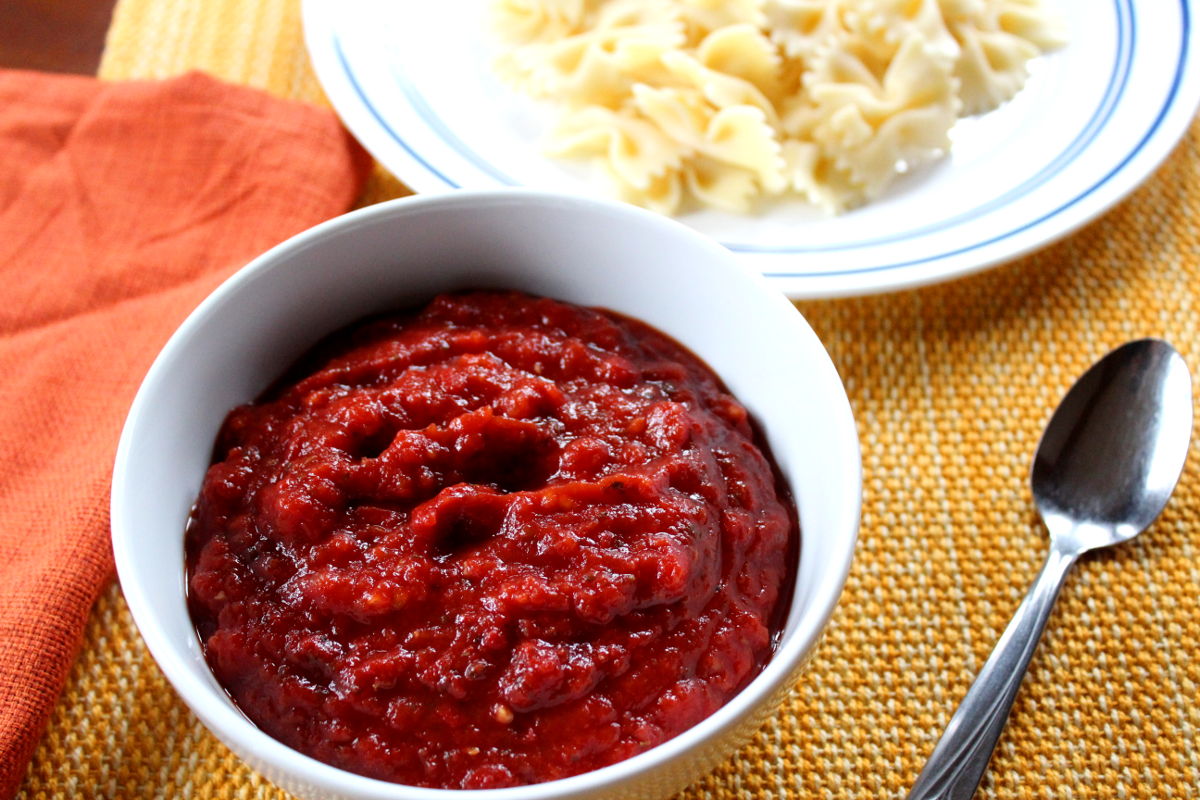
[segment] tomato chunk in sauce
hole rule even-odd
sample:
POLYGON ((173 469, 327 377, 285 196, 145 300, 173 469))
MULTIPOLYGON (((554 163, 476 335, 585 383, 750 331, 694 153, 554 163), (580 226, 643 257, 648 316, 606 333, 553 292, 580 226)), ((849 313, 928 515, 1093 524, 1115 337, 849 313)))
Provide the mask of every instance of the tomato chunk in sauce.
POLYGON ((207 660, 237 705, 265 732, 300 751, 345 770, 406 784, 447 788, 490 788, 546 781, 605 766, 653 747, 712 714, 763 668, 790 588, 799 535, 790 501, 745 411, 704 364, 674 341, 643 324, 614 314, 516 293, 483 291, 443 295, 418 311, 369 320, 326 339, 258 402, 234 409, 225 420, 186 534, 189 605, 207 660))

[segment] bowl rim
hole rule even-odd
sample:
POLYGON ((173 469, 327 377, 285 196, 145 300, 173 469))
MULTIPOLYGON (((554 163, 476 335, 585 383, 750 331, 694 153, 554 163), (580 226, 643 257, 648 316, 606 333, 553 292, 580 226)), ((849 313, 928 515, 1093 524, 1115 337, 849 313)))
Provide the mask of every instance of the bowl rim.
POLYGON ((461 191, 445 194, 408 196, 347 212, 294 235, 250 260, 209 293, 186 317, 159 352, 142 380, 123 425, 114 463, 110 502, 112 544, 118 577, 132 617, 151 655, 179 696, 211 732, 239 754, 251 752, 259 763, 250 765, 273 781, 272 770, 319 789, 379 800, 542 800, 579 796, 617 788, 725 735, 783 687, 814 649, 844 589, 856 545, 862 505, 862 471, 860 442, 844 385, 819 338, 788 299, 714 241, 669 218, 617 202, 524 188, 461 191), (832 388, 829 424, 846 449, 839 481, 854 492, 838 503, 842 534, 807 603, 800 610, 799 626, 783 640, 761 672, 712 715, 661 744, 614 764, 565 778, 534 784, 494 789, 451 789, 420 787, 367 777, 321 762, 286 745, 263 732, 233 704, 201 702, 213 697, 214 688, 195 675, 182 646, 170 638, 147 594, 136 580, 136 535, 127 519, 126 500, 133 493, 126 480, 141 416, 175 359, 175 352, 185 348, 210 315, 250 282, 287 263, 292 255, 329 234, 362 223, 441 207, 470 206, 493 201, 577 206, 583 213, 604 213, 672 227, 674 236, 689 238, 756 285, 765 305, 781 315, 781 323, 791 328, 800 349, 822 355, 813 366, 823 372, 822 381, 832 388))

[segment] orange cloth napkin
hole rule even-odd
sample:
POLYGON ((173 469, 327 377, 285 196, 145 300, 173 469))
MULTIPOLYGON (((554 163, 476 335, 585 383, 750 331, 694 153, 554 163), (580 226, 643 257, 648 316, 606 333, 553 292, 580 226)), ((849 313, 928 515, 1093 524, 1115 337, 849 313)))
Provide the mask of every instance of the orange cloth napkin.
POLYGON ((89 608, 113 570, 107 520, 110 471, 123 418, 142 376, 164 341, 192 307, 231 272, 268 246, 349 208, 361 188, 371 162, 328 112, 193 74, 162 82, 106 83, 87 78, 0 71, 0 438, 0 798, 14 794, 72 661, 89 608))

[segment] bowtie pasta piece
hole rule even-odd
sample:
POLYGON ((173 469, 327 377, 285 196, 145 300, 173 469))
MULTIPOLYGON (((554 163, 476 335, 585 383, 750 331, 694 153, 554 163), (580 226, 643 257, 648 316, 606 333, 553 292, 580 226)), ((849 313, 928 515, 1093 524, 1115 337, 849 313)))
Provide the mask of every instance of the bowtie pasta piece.
POLYGON ((671 139, 660 127, 628 110, 620 111, 594 106, 582 110, 562 121, 551 140, 550 151, 554 155, 570 157, 588 156, 605 158, 615 180, 628 187, 628 192, 649 192, 653 184, 667 172, 681 169, 683 154, 677 142, 671 139))
POLYGON ((496 0, 490 8, 492 27, 504 38, 511 41, 524 43, 539 40, 550 40, 577 33, 583 24, 587 0, 496 0))

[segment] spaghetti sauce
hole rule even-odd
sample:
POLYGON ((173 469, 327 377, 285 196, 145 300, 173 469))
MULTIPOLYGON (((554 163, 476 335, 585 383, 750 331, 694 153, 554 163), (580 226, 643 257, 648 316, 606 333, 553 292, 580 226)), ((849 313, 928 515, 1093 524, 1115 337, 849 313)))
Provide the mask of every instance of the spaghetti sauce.
POLYGON ((186 534, 189 605, 208 663, 238 706, 266 733, 319 760, 363 775, 430 788, 489 788, 541 782, 601 767, 649 749, 709 716, 758 673, 770 654, 778 607, 786 604, 798 538, 793 508, 744 410, 703 363, 678 344, 644 324, 609 313, 511 292, 473 292, 440 296, 420 311, 367 321, 327 339, 258 402, 237 408, 225 420, 186 534))

